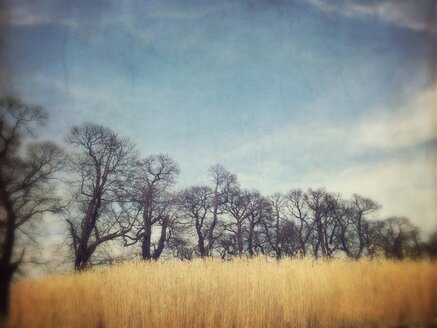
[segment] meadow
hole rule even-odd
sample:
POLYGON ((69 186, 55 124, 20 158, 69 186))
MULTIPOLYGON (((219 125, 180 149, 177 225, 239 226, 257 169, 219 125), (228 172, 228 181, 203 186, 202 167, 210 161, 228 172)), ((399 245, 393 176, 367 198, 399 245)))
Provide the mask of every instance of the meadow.
POLYGON ((48 276, 35 280, 21 281, 12 287, 9 327, 79 328, 94 327, 114 328, 119 327, 339 327, 372 327, 425 326, 437 323, 437 263, 428 261, 412 261, 368 260, 352 261, 336 259, 315 261, 309 259, 276 261, 264 258, 225 260, 212 259, 187 261, 131 262, 104 268, 97 268, 81 273, 48 276))

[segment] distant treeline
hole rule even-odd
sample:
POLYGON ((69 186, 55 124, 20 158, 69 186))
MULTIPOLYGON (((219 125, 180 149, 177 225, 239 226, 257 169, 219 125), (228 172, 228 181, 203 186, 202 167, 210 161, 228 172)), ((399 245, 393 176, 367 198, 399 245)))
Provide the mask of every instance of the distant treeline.
POLYGON ((375 220, 379 205, 371 199, 355 194, 351 199, 343 199, 340 194, 329 192, 322 188, 305 191, 297 189, 284 194, 262 195, 259 191, 243 189, 238 182, 237 176, 220 165, 215 165, 209 168, 209 184, 192 186, 177 191, 174 186, 179 173, 178 164, 167 155, 160 154, 141 159, 130 140, 121 138, 110 129, 93 123, 86 123, 72 129, 66 140, 72 146, 68 162, 70 194, 67 220, 76 269, 83 269, 93 262, 92 256, 97 247, 103 243, 116 238, 122 239, 126 247, 134 246, 141 249, 141 258, 148 260, 170 255, 183 259, 190 259, 194 257, 219 256, 224 259, 236 256, 270 255, 279 259, 285 256, 299 256, 330 257, 341 255, 357 259, 363 256, 374 256, 378 254, 398 259, 421 256, 425 248, 419 238, 419 231, 407 218, 393 217, 382 220, 375 220))
MULTIPOLYGON (((244 189, 238 182, 237 176, 218 164, 209 168, 209 184, 192 186, 176 191, 175 184, 179 174, 178 165, 167 155, 160 154, 142 158, 131 141, 121 137, 109 128, 89 122, 72 128, 66 137, 68 146, 64 149, 50 141, 31 141, 35 129, 48 118, 44 108, 28 105, 11 96, 0 99, 0 256, 0 296, 6 296, 11 277, 21 262, 25 252, 16 248, 16 239, 20 236, 31 236, 35 225, 46 212, 54 213, 65 220, 75 269, 81 270, 97 262, 94 255, 111 241, 118 240, 126 247, 141 249, 141 257, 146 260, 172 256, 182 259, 215 256, 225 259, 237 256, 271 255, 277 258, 306 256, 321 257, 344 256, 357 259, 363 256, 383 255, 389 258, 401 259, 405 257, 436 256, 436 234, 426 243, 420 240, 418 229, 407 218, 399 217, 377 219, 379 206, 374 200, 358 195, 346 200, 340 194, 329 192, 322 188, 303 191, 298 189, 266 196, 258 191, 244 189)), ((109 250, 106 259, 112 258, 109 250)))

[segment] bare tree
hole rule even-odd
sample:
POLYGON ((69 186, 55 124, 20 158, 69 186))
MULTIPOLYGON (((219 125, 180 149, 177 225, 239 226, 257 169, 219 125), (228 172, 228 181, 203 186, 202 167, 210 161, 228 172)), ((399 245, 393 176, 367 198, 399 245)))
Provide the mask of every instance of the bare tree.
POLYGON ((229 191, 228 196, 228 200, 226 204, 226 210, 230 215, 231 219, 229 223, 225 225, 225 230, 235 235, 236 243, 236 249, 238 256, 242 256, 244 249, 243 241, 244 225, 247 220, 249 216, 250 197, 250 193, 245 190, 241 190, 238 188, 234 188, 229 191))
POLYGON ((299 253, 303 256, 307 256, 307 244, 311 236, 313 229, 312 224, 310 220, 309 214, 309 210, 305 201, 305 195, 303 191, 299 189, 295 189, 287 193, 285 203, 285 216, 287 221, 295 222, 296 231, 296 235, 298 242, 299 253))
POLYGON ((310 219, 312 223, 310 225, 315 233, 314 238, 313 249, 313 253, 316 258, 319 256, 319 252, 321 249, 322 256, 326 256, 327 252, 325 242, 325 237, 324 212, 324 202, 326 194, 326 189, 320 188, 315 190, 310 189, 304 194, 304 198, 307 208, 308 206, 310 219))
POLYGON ((354 228, 358 243, 356 253, 353 257, 357 258, 361 257, 364 251, 370 243, 368 239, 368 216, 376 212, 381 206, 371 199, 360 196, 361 195, 354 194, 351 201, 351 222, 354 228))
POLYGON ((132 163, 134 159, 134 145, 127 139, 122 139, 110 129, 93 123, 86 123, 81 126, 73 127, 67 137, 67 141, 75 151, 70 157, 70 171, 71 177, 70 188, 73 192, 72 204, 74 209, 67 219, 72 248, 74 252, 74 266, 76 270, 81 270, 89 266, 92 255, 100 245, 125 235, 130 229, 129 215, 127 207, 130 193, 128 189, 132 180, 132 163))
POLYGON ((147 260, 159 258, 169 237, 170 229, 174 227, 178 221, 178 217, 176 205, 176 197, 173 193, 169 192, 169 188, 174 184, 179 173, 179 169, 176 163, 167 155, 160 154, 151 156, 143 160, 137 162, 134 183, 133 201, 140 215, 135 218, 134 228, 130 234, 125 235, 125 245, 128 246, 141 242, 141 254, 143 259, 147 260), (157 242, 153 237, 153 233, 157 234, 157 242))
POLYGON ((55 194, 55 174, 61 170, 63 163, 63 154, 60 148, 51 142, 35 142, 27 144, 26 151, 22 151, 25 138, 31 136, 35 128, 47 118, 47 113, 40 107, 28 105, 13 97, 5 97, 0 100, 0 233, 0 316, 6 316, 8 309, 8 301, 10 285, 13 275, 22 261, 25 250, 17 251, 16 246, 17 234, 28 234, 34 223, 41 219, 46 212, 58 213, 61 209, 59 201, 55 194))
POLYGON ((225 206, 226 212, 228 215, 228 220, 222 223, 225 233, 221 238, 221 246, 226 248, 228 254, 235 254, 241 257, 246 250, 249 256, 253 256, 257 250, 264 250, 263 244, 264 242, 262 227, 264 227, 264 221, 269 221, 271 218, 272 210, 269 201, 258 192, 256 191, 241 190, 237 185, 228 192, 228 200, 225 206))
POLYGON ((195 230, 197 238, 197 245, 198 251, 201 257, 208 256, 207 249, 205 243, 208 237, 208 233, 211 222, 211 213, 212 197, 213 193, 211 188, 207 186, 195 186, 184 189, 180 194, 179 201, 179 205, 184 215, 188 217, 195 230))
POLYGON ((387 258, 402 259, 409 256, 413 257, 417 256, 417 251, 419 247, 418 232, 418 228, 412 224, 407 218, 401 217, 391 217, 380 222, 379 220, 372 225, 372 240, 377 248, 383 250, 384 254, 387 258))
POLYGON ((326 193, 324 201, 324 224, 324 242, 326 250, 326 257, 333 257, 337 251, 341 251, 342 244, 341 239, 342 226, 345 219, 345 209, 344 202, 340 195, 335 193, 326 193))
POLYGON ((215 230, 219 222, 219 215, 225 211, 225 206, 228 201, 230 191, 234 189, 237 185, 237 177, 233 174, 220 165, 213 165, 209 171, 210 175, 213 186, 212 187, 212 206, 211 204, 212 219, 207 229, 208 230, 205 248, 206 254, 210 255, 211 250, 213 249, 214 243, 217 238, 215 230))
POLYGON ((272 216, 273 210, 271 204, 268 199, 264 197, 257 191, 252 192, 248 193, 248 234, 247 238, 248 246, 248 250, 249 256, 254 256, 256 246, 261 247, 259 241, 256 237, 260 235, 256 230, 258 227, 262 227, 264 221, 270 221, 272 216))
POLYGON ((265 239, 274 253, 277 259, 282 259, 283 239, 283 230, 282 228, 284 220, 284 216, 283 212, 285 203, 283 195, 279 193, 275 193, 268 198, 271 208, 272 214, 271 212, 270 220, 264 220, 263 224, 265 239))

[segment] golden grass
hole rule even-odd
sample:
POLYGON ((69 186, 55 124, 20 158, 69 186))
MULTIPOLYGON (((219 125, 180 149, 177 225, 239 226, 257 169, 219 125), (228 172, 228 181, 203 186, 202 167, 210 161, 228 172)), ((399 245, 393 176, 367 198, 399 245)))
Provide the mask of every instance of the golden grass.
POLYGON ((127 263, 77 274, 49 276, 38 280, 21 282, 13 287, 11 298, 10 327, 57 327, 103 327, 107 328, 138 327, 345 327, 389 327, 399 325, 423 325, 435 322, 437 311, 437 264, 429 262, 370 260, 352 261, 338 260, 326 261, 298 260, 284 260, 277 262, 262 258, 249 260, 238 260, 223 262, 217 259, 197 260, 190 262, 173 261, 149 263, 127 263))

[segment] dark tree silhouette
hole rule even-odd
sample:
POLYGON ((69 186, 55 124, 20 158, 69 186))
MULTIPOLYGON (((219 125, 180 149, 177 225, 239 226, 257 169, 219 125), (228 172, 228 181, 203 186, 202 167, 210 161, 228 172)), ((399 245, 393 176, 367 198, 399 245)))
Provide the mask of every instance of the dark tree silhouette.
POLYGON ((307 256, 307 248, 308 242, 311 236, 312 231, 312 227, 309 220, 310 220, 308 212, 310 211, 306 205, 305 199, 305 195, 303 191, 299 189, 295 189, 290 191, 286 196, 285 207, 285 215, 290 221, 295 222, 296 230, 296 235, 298 243, 298 252, 303 256, 307 256))
POLYGON ((437 257, 437 231, 435 232, 433 232, 429 237, 427 241, 422 244, 423 251, 431 258, 436 259, 437 257))
POLYGON ((283 252, 283 245, 285 237, 283 234, 284 228, 283 230, 284 219, 285 217, 283 212, 284 204, 284 199, 283 195, 279 193, 275 193, 268 198, 269 203, 270 201, 271 213, 269 219, 262 221, 263 228, 263 232, 265 241, 273 251, 275 256, 278 260, 282 258, 283 252))
MULTIPOLYGON (((261 254, 272 254, 278 259, 287 256, 296 256, 333 257, 340 253, 355 259, 365 256, 375 256, 377 249, 384 250, 386 256, 392 258, 417 257, 426 252, 426 244, 420 244, 418 229, 406 219, 391 219, 384 221, 375 221, 375 215, 380 207, 376 202, 368 198, 354 194, 350 200, 342 198, 340 194, 329 192, 322 188, 304 192, 298 189, 292 190, 285 195, 277 193, 265 199, 259 192, 241 189, 238 185, 236 177, 230 174, 221 166, 221 172, 227 172, 224 176, 231 177, 221 195, 217 219, 214 224, 214 192, 212 188, 205 186, 188 187, 181 191, 178 199, 181 215, 196 234, 195 242, 200 257, 210 256, 209 239, 211 227, 219 227, 212 240, 215 244, 214 249, 223 258, 237 256, 261 254), (394 231, 399 231, 400 237, 403 241, 397 246, 391 241, 394 231)), ((179 239, 176 245, 184 245, 183 250, 192 257, 189 246, 193 236, 187 235, 184 244, 179 239)))
POLYGON ((237 185, 237 177, 220 165, 215 165, 210 168, 209 172, 212 184, 212 196, 211 205, 212 219, 207 229, 207 236, 205 244, 205 251, 207 255, 211 255, 211 251, 218 236, 215 233, 216 228, 219 223, 219 216, 225 212, 225 206, 229 199, 229 194, 237 185))
POLYGON ((262 244, 257 236, 261 236, 257 230, 258 228, 262 228, 264 221, 270 221, 273 213, 272 207, 268 199, 264 197, 257 191, 253 191, 248 194, 248 219, 247 244, 248 252, 249 256, 254 256, 256 252, 256 246, 261 247, 262 244))
POLYGON ((372 226, 372 239, 376 247, 382 250, 386 258, 402 259, 408 256, 416 256, 420 247, 419 244, 417 227, 411 224, 407 218, 401 217, 391 217, 384 220, 375 222, 372 226))
POLYGON ((169 191, 170 187, 174 184, 179 173, 179 169, 177 165, 169 156, 160 154, 152 156, 137 162, 135 169, 135 176, 133 180, 133 202, 139 213, 134 219, 134 227, 131 234, 125 234, 125 246, 133 245, 140 241, 141 245, 141 254, 143 259, 147 260, 154 259, 158 259, 164 249, 165 243, 169 238, 171 229, 176 227, 178 220, 178 216, 176 196, 169 191), (152 236, 154 232, 158 235, 156 242, 152 236))
POLYGON ((304 196, 305 203, 309 210, 309 216, 311 221, 310 225, 314 232, 312 247, 313 247, 313 253, 316 258, 319 257, 319 251, 321 251, 323 257, 327 256, 326 242, 325 237, 326 227, 324 223, 324 204, 326 193, 326 189, 321 188, 314 190, 310 188, 304 196))
POLYGON ((108 128, 96 124, 86 123, 81 126, 72 128, 67 138, 68 143, 73 147, 75 152, 70 157, 70 188, 73 192, 72 204, 73 208, 67 220, 74 253, 74 266, 76 270, 82 270, 88 266, 92 256, 99 245, 123 236, 129 231, 131 227, 129 210, 130 188, 133 175, 133 169, 132 164, 135 160, 134 145, 127 139, 122 139, 108 128))
POLYGON ((208 236, 208 229, 211 218, 211 213, 212 197, 213 193, 210 187, 206 186, 192 186, 181 191, 179 199, 179 204, 182 214, 187 217, 190 225, 193 226, 196 234, 197 244, 197 249, 200 256, 203 257, 208 256, 205 241, 208 236))
POLYGON ((356 247, 346 247, 345 249, 347 254, 351 255, 355 258, 360 258, 363 254, 370 244, 369 235, 369 229, 368 216, 376 212, 381 206, 371 199, 360 196, 361 195, 354 194, 350 202, 351 206, 350 206, 348 214, 349 214, 350 226, 353 230, 352 234, 355 235, 355 242, 351 241, 350 244, 356 247))
POLYGON ((241 257, 244 251, 243 235, 244 235, 245 224, 249 217, 250 205, 250 193, 245 190, 240 190, 240 188, 234 188, 228 192, 228 200, 225 205, 226 205, 226 212, 230 214, 230 218, 229 223, 225 225, 225 231, 229 232, 234 235, 236 242, 235 247, 237 255, 241 257))
POLYGON ((323 209, 324 225, 324 242, 326 249, 326 257, 333 257, 337 252, 341 250, 341 240, 340 236, 341 230, 341 223, 344 219, 344 215, 343 208, 344 210, 343 201, 339 194, 331 193, 327 192, 325 196, 323 209))
POLYGON ((28 229, 32 228, 31 224, 41 219, 43 214, 47 212, 58 213, 61 209, 59 200, 55 194, 55 174, 62 168, 63 160, 63 154, 60 148, 51 142, 33 142, 23 145, 26 137, 31 136, 36 127, 47 118, 47 113, 40 107, 28 105, 13 97, 5 97, 0 100, 0 233, 0 316, 4 316, 7 312, 9 291, 12 278, 23 258, 25 250, 15 250, 17 234, 27 234, 28 229))

